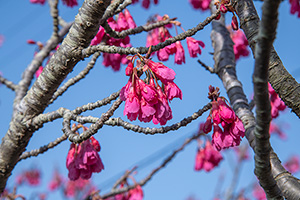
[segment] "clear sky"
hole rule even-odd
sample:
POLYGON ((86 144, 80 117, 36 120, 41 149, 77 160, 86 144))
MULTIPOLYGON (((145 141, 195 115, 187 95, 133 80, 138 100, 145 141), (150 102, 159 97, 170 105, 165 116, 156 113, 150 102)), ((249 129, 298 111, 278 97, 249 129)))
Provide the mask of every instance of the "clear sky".
MULTIPOLYGON (((130 132, 119 127, 104 127, 95 136, 99 141, 102 148, 100 154, 106 170, 93 176, 93 183, 104 193, 110 189, 117 177, 121 175, 124 171, 136 165, 140 166, 135 177, 138 181, 143 178, 167 156, 183 142, 184 138, 196 132, 200 123, 206 119, 208 113, 205 113, 202 117, 176 132, 171 132, 161 135, 150 136, 139 133, 130 132)), ((31 4, 26 0, 16 2, 0 0, 0 16, 0 33, 5 39, 0 51, 0 72, 7 78, 16 83, 20 80, 21 74, 33 57, 35 47, 25 42, 30 39, 46 42, 52 32, 52 22, 49 12, 49 5, 44 6, 31 4)), ((224 159, 216 169, 209 173, 193 171, 197 147, 197 143, 193 142, 170 163, 147 183, 144 188, 144 200, 177 199, 185 199, 190 196, 202 199, 212 199, 216 190, 216 184, 222 182, 219 178, 222 173, 225 180, 217 190, 223 192, 227 190, 231 182, 233 171, 237 159, 231 149, 222 152, 224 159)), ((197 59, 189 57, 186 47, 186 42, 182 41, 183 46, 186 50, 186 65, 174 65, 174 56, 170 56, 170 61, 163 63, 176 72, 176 82, 183 92, 183 100, 174 99, 171 104, 173 119, 166 124, 170 125, 192 114, 208 102, 207 94, 209 84, 220 87, 221 95, 227 97, 221 82, 217 76, 206 71, 197 63, 197 59)), ((102 99, 117 91, 125 85, 128 79, 124 74, 125 66, 121 66, 121 71, 115 72, 110 68, 105 68, 102 64, 102 58, 100 58, 95 67, 86 78, 70 89, 52 105, 47 108, 45 112, 52 111, 62 107, 73 109, 84 104, 102 99)), ((299 81, 300 74, 299 67, 299 39, 300 19, 289 13, 290 6, 286 0, 280 6, 280 12, 277 38, 274 45, 286 68, 299 81)), ((57 147, 36 158, 27 159, 18 164, 8 182, 8 186, 12 186, 16 176, 26 169, 37 166, 42 172, 42 186, 32 189, 26 186, 21 187, 17 192, 28 197, 35 192, 45 192, 55 167, 66 176, 67 172, 65 161, 70 142, 66 141, 57 147)), ((143 25, 151 15, 156 14, 162 15, 167 14, 171 17, 175 17, 182 23, 182 27, 186 30, 193 27, 210 15, 209 11, 203 12, 194 10, 187 0, 180 1, 160 0, 158 5, 151 5, 149 10, 143 9, 140 4, 130 6, 129 9, 137 25, 143 25)), ((271 141, 273 147, 283 162, 291 155, 299 153, 299 122, 296 116, 287 109, 275 122, 282 126, 284 131, 287 135, 287 139, 283 141, 276 136, 272 136, 271 141)), ((62 119, 55 122, 47 124, 35 134, 31 140, 27 150, 35 149, 49 142, 62 135, 62 119)), ((0 136, 3 137, 7 130, 11 116, 14 93, 4 86, 0 86, 0 136)), ((245 92, 249 99, 252 94, 252 75, 254 63, 251 53, 250 56, 237 61, 237 74, 244 87, 245 92)), ((193 37, 204 42, 206 46, 199 58, 208 65, 213 66, 213 60, 210 36, 211 26, 207 26, 204 30, 198 33, 193 37)), ((241 174, 238 184, 238 188, 244 188, 255 182, 253 162, 252 160, 241 166, 241 174)), ((67 21, 72 21, 79 7, 69 8, 59 3, 60 15, 67 21)), ((131 37, 132 46, 144 46, 146 41, 146 33, 131 37)), ((67 78, 77 75, 85 66, 87 62, 82 62, 74 68, 74 70, 67 78)), ((128 120, 123 114, 124 103, 113 116, 128 120)), ((107 107, 90 112, 86 115, 101 116, 107 107)), ((48 195, 49 199, 60 199, 59 191, 48 195)), ((158 127, 151 124, 132 122, 143 126, 158 127)), ((263 3, 257 1, 256 6, 259 11, 263 3)), ((177 35, 173 27, 170 34, 177 35)), ((232 14, 227 14, 229 24, 232 14)), ((252 150, 249 158, 253 158, 252 150)), ((242 142, 247 144, 246 138, 242 142)), ((79 0, 79 5, 84 1, 79 0)))

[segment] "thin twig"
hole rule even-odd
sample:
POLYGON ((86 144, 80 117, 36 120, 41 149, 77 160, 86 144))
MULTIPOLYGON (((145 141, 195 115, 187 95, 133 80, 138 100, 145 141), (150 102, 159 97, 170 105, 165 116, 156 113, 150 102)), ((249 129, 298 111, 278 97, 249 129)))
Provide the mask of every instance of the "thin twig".
POLYGON ((0 83, 4 84, 6 87, 14 91, 15 91, 18 86, 11 81, 10 81, 5 78, 1 76, 1 73, 0 75, 0 83))
POLYGON ((52 37, 58 38, 60 36, 58 35, 59 29, 59 24, 58 15, 59 17, 58 10, 58 0, 49 0, 50 9, 50 13, 53 19, 53 30, 52 37))
POLYGON ((202 65, 200 66, 202 66, 211 73, 213 74, 216 73, 214 69, 214 68, 211 67, 202 62, 199 58, 198 61, 198 63, 202 65))
POLYGON ((50 104, 52 103, 67 90, 67 89, 81 80, 89 73, 92 68, 93 70, 94 64, 95 66, 96 61, 100 55, 100 53, 98 52, 96 52, 93 57, 84 70, 83 70, 76 76, 70 79, 61 87, 55 92, 52 98, 49 103, 50 104))

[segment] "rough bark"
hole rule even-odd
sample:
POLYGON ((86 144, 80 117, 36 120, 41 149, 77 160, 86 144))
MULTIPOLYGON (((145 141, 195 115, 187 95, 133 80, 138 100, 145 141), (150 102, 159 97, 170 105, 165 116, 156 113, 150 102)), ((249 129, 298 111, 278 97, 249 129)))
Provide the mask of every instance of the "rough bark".
POLYGON ((110 2, 109 0, 85 0, 83 4, 75 18, 75 20, 68 34, 60 47, 56 52, 35 83, 16 107, 16 112, 10 124, 9 129, 3 138, 0 147, 0 194, 4 190, 7 180, 18 161, 20 156, 24 151, 34 131, 30 124, 33 118, 44 111, 57 88, 74 67, 82 58, 81 54, 82 50, 87 47, 92 39, 96 34, 99 28, 101 22, 100 20, 110 2))

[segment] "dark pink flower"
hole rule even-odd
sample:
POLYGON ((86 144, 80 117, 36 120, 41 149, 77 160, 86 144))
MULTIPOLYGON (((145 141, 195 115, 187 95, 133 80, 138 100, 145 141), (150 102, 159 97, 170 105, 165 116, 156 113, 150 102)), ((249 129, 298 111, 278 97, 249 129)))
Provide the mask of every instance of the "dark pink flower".
POLYGON ((191 37, 187 37, 186 39, 189 52, 190 56, 193 57, 197 57, 197 54, 201 55, 201 52, 200 45, 203 49, 205 46, 205 44, 201 41, 195 39, 191 37))
POLYGON ((196 9, 202 9, 200 10, 204 11, 209 9, 209 5, 211 0, 189 0, 190 4, 192 4, 193 8, 196 9))
POLYGON ((163 83, 166 83, 174 80, 175 78, 176 73, 172 69, 167 67, 164 65, 160 63, 156 63, 153 61, 148 59, 144 61, 147 65, 163 83))
POLYGON ((270 134, 270 135, 275 134, 277 134, 280 138, 284 140, 285 139, 287 138, 286 134, 282 131, 280 127, 275 124, 276 123, 271 122, 269 130, 270 134))
POLYGON ((158 85, 157 89, 158 95, 158 103, 156 104, 155 105, 156 112, 154 116, 153 117, 153 123, 156 124, 160 123, 160 125, 165 125, 167 121, 173 118, 172 113, 172 111, 168 103, 167 97, 166 96, 162 91, 160 87, 158 85))
POLYGON ((285 164, 284 162, 284 167, 291 173, 295 173, 299 172, 300 168, 300 166, 299 157, 297 156, 291 156, 285 164))
POLYGON ((272 118, 277 118, 279 114, 279 111, 282 111, 286 109, 286 106, 272 87, 270 83, 268 83, 268 87, 270 99, 271 109, 271 114, 272 118))
POLYGON ((255 185, 253 189, 252 194, 256 199, 257 200, 264 200, 268 199, 266 197, 266 195, 263 189, 257 184, 258 185, 255 185))
POLYGON ((125 9, 124 12, 125 17, 127 22, 130 29, 136 28, 136 24, 128 9, 125 9))
POLYGON ((233 15, 231 23, 231 26, 233 30, 238 30, 238 24, 237 17, 234 15, 233 15))
POLYGON ((40 171, 37 169, 31 169, 33 170, 28 170, 23 173, 23 177, 25 182, 30 185, 33 186, 39 185, 40 183, 40 171))
POLYGON ((164 89, 167 96, 167 98, 170 102, 173 98, 178 98, 182 99, 182 92, 180 88, 172 81, 165 83, 165 87, 164 89))
POLYGON ((35 77, 38 78, 40 74, 41 74, 43 70, 43 66, 42 67, 41 65, 35 73, 35 77))
POLYGON ((54 173, 54 174, 51 181, 49 183, 48 187, 50 191, 53 191, 57 189, 61 186, 62 186, 63 182, 63 178, 59 173, 57 170, 54 173))
POLYGON ((243 31, 239 29, 239 30, 233 32, 230 27, 228 29, 230 33, 231 38, 234 43, 233 50, 234 48, 235 59, 238 60, 241 56, 245 56, 245 57, 249 55, 248 45, 248 41, 243 31))
POLYGON ((77 6, 78 5, 77 0, 62 0, 63 2, 63 4, 67 5, 69 7, 77 6))
POLYGON ((99 44, 102 40, 103 36, 105 35, 105 31, 103 27, 101 26, 100 25, 99 30, 96 35, 92 40, 90 45, 95 45, 99 44))
POLYGON ((140 185, 138 185, 133 189, 129 190, 128 195, 128 200, 142 200, 143 198, 143 191, 140 185))
POLYGON ((214 167, 218 166, 219 163, 223 158, 221 154, 213 148, 212 144, 208 141, 206 141, 206 144, 204 148, 202 148, 198 149, 198 151, 196 155, 195 170, 198 171, 202 170, 203 169, 207 172, 211 171, 214 167))
POLYGON ((120 12, 118 18, 117 23, 119 28, 118 32, 119 30, 120 32, 124 30, 127 30, 129 27, 127 20, 124 14, 122 13, 124 12, 120 12))
POLYGON ((88 179, 91 177, 92 173, 97 172, 97 173, 101 172, 104 168, 103 164, 99 155, 97 151, 94 147, 90 139, 89 139, 77 145, 76 145, 72 143, 69 150, 66 162, 67 169, 69 170, 68 177, 72 180, 76 180, 80 177, 84 179, 88 179))
POLYGON ((186 63, 185 62, 185 56, 183 46, 182 46, 180 41, 176 41, 175 43, 176 47, 175 59, 175 63, 178 64, 186 63))
POLYGON ((300 4, 299 0, 289 0, 289 3, 291 4, 290 13, 292 14, 296 14, 294 13, 298 12, 298 18, 300 18, 300 4))
POLYGON ((44 4, 46 0, 30 0, 30 3, 36 4, 39 3, 37 4, 42 4, 43 5, 44 4))

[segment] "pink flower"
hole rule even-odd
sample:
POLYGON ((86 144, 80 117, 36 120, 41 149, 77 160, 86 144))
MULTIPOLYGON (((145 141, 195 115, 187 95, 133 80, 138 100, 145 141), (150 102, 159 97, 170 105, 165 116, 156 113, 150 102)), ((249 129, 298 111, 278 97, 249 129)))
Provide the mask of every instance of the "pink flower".
POLYGON ((195 170, 198 171, 202 170, 203 169, 207 172, 211 171, 214 167, 218 166, 219 163, 223 158, 221 154, 213 148, 212 144, 207 140, 204 148, 198 149, 197 156, 196 154, 195 170))
POLYGON ((235 59, 238 60, 241 56, 245 56, 245 57, 249 55, 248 45, 248 41, 243 31, 239 29, 239 30, 233 32, 230 27, 228 29, 230 33, 231 38, 234 43, 233 50, 234 48, 235 59))
POLYGON ((157 104, 155 104, 156 113, 155 114, 153 117, 153 123, 156 124, 160 123, 160 125, 165 125, 167 121, 173 118, 172 113, 172 111, 168 103, 166 95, 162 92, 161 88, 158 85, 157 89, 158 93, 158 100, 159 100, 157 104))
POLYGON ((138 185, 133 189, 129 190, 128 195, 128 200, 142 200, 143 198, 143 191, 140 185, 138 185))
POLYGON ((189 52, 190 56, 193 57, 197 57, 197 54, 201 55, 201 52, 200 45, 203 49, 205 46, 205 45, 202 41, 196 40, 195 39, 191 37, 187 37, 186 39, 189 52))
POLYGON ((143 0, 142 2, 142 6, 146 9, 148 9, 150 5, 150 0, 143 0))
POLYGON ((279 111, 281 111, 285 110, 286 106, 272 87, 270 83, 268 83, 268 87, 270 99, 271 107, 271 114, 272 118, 277 118, 279 114, 279 111))
POLYGON ((290 157, 286 163, 285 162, 284 166, 290 173, 296 173, 300 170, 299 157, 297 156, 294 156, 290 157))
POLYGON ((238 24, 237 17, 234 15, 233 15, 231 23, 231 26, 233 30, 238 30, 238 24))
POLYGON ((219 98, 219 89, 210 86, 209 91, 209 97, 212 101, 212 106, 210 114, 207 118, 203 128, 203 132, 206 133, 210 132, 213 125, 213 129, 212 142, 213 146, 219 151, 226 148, 237 146, 240 144, 241 139, 244 135, 245 130, 243 126, 242 122, 235 114, 231 107, 225 102, 224 98, 219 98))
POLYGON ((178 64, 186 63, 185 62, 185 56, 183 46, 182 46, 180 41, 176 41, 175 43, 176 47, 175 59, 175 63, 178 64))
POLYGON ((63 183, 63 178, 59 173, 58 171, 55 171, 51 181, 49 183, 48 187, 50 191, 53 191, 59 188, 63 183))
POLYGON ((166 83, 174 80, 175 78, 176 73, 171 69, 160 63, 156 63, 151 60, 148 59, 144 61, 147 65, 163 83, 166 83))
POLYGON ((84 179, 88 179, 91 177, 92 173, 97 172, 97 173, 101 172, 104 168, 103 164, 99 155, 97 151, 98 150, 100 150, 100 145, 97 150, 94 148, 93 144, 90 139, 89 139, 77 145, 76 145, 72 143, 69 150, 66 162, 67 169, 69 170, 68 177, 72 180, 76 180, 80 177, 84 179))
POLYGON ((253 189, 252 195, 257 199, 255 200, 264 200, 268 199, 266 197, 266 195, 263 189, 257 184, 253 189))
POLYGON ((190 4, 192 4, 193 8, 196 9, 202 9, 200 10, 204 11, 209 9, 209 5, 211 0, 189 0, 190 4))
POLYGON ((103 36, 105 35, 105 31, 103 27, 101 26, 100 25, 99 30, 96 35, 92 40, 90 45, 95 45, 99 44, 102 40, 103 36))
POLYGON ((76 193, 78 193, 82 191, 87 188, 90 183, 90 181, 89 180, 85 180, 81 178, 78 179, 74 181, 69 180, 66 184, 65 188, 64 189, 64 194, 65 196, 71 198, 69 197, 74 197, 76 193))
POLYGON ((287 138, 286 134, 281 130, 279 126, 278 126, 272 122, 271 122, 269 130, 271 136, 271 134, 277 134, 280 138, 284 140, 285 139, 287 138))
POLYGON ((125 9, 124 12, 125 17, 128 24, 128 27, 131 29, 136 28, 136 24, 128 9, 125 9))
POLYGON ((296 14, 294 13, 298 12, 298 18, 300 18, 300 4, 299 0, 289 0, 289 3, 291 4, 290 13, 292 14, 296 14))
POLYGON ((119 28, 118 32, 119 30, 120 32, 124 30, 126 30, 130 27, 129 26, 127 22, 127 19, 126 19, 124 14, 122 13, 124 12, 120 12, 118 18, 117 23, 119 28))
POLYGON ((42 67, 41 65, 35 73, 35 77, 38 78, 40 74, 41 74, 43 70, 43 66, 42 67))
POLYGON ((30 0, 30 3, 37 4, 38 3, 43 5, 44 4, 46 0, 30 0))
POLYGON ((175 97, 182 99, 182 92, 178 86, 172 81, 169 81, 171 82, 167 82, 165 85, 165 88, 164 89, 167 96, 167 98, 170 102, 173 98, 177 98, 175 97))
POLYGON ((23 183, 24 182, 25 182, 30 185, 32 186, 36 186, 40 184, 40 171, 37 169, 30 169, 32 170, 28 170, 24 172, 23 173, 18 179, 22 181, 19 181, 19 184, 23 183))
POLYGON ((69 7, 77 6, 78 5, 77 0, 63 0, 63 4, 67 5, 69 7))

